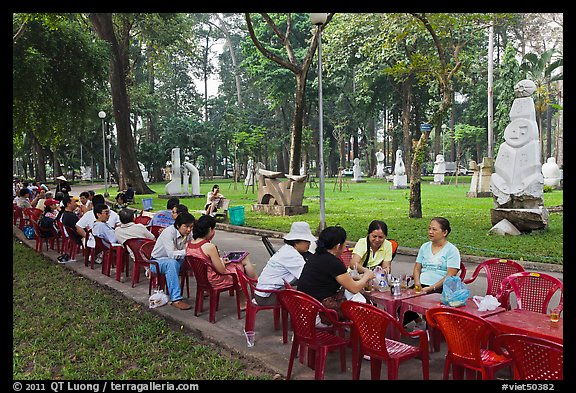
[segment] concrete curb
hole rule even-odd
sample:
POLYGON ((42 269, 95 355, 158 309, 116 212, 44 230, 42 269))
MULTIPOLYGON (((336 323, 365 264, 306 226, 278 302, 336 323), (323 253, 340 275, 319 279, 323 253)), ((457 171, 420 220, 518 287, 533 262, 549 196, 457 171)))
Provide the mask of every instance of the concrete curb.
MULTIPOLYGON (((282 232, 234 225, 224 223, 217 223, 217 229, 222 230, 258 236, 268 236, 268 237, 281 239, 286 234, 282 232)), ((546 272, 563 273, 563 265, 526 261, 516 261, 527 270, 539 271, 546 272)), ((461 257, 463 263, 468 263, 479 264, 490 258, 484 257, 463 254, 461 257)), ((418 253, 418 249, 399 246, 397 252, 399 254, 403 255, 416 256, 418 253)), ((348 242, 351 246, 355 245, 355 242, 348 242)))

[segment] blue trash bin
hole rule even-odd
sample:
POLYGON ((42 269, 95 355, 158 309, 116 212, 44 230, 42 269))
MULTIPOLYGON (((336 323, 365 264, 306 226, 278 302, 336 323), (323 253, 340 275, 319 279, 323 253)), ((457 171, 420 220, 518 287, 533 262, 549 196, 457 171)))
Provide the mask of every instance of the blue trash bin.
POLYGON ((143 200, 142 198, 143 209, 146 211, 151 211, 153 208, 153 199, 151 198, 144 198, 143 200))
POLYGON ((245 222, 244 210, 244 206, 236 206, 228 208, 228 211, 230 222, 233 225, 243 226, 245 222))

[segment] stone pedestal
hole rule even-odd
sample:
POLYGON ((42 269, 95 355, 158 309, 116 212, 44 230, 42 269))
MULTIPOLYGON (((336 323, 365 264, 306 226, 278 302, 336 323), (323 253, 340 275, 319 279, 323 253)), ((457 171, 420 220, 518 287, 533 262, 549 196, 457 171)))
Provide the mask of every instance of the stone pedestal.
POLYGON ((480 197, 478 198, 487 197, 492 197, 492 193, 490 190, 490 184, 492 172, 493 164, 493 158, 484 157, 482 162, 479 166, 475 161, 471 160, 469 164, 470 168, 473 172, 470 188, 468 194, 467 192, 467 197, 480 197))
POLYGON ((539 230, 544 229, 548 226, 549 213, 547 209, 543 207, 532 209, 515 209, 499 208, 491 209, 491 221, 493 226, 497 224, 502 220, 505 219, 517 228, 521 232, 530 232, 534 230, 539 230))
POLYGON ((404 189, 408 188, 407 181, 407 175, 394 175, 393 182, 393 186, 390 187, 390 189, 404 189))

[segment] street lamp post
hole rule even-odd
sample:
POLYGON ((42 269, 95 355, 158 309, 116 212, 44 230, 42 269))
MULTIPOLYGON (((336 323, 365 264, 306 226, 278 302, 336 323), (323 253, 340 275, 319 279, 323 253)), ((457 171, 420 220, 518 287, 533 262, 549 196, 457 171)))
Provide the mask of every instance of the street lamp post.
MULTIPOLYGON (((106 137, 108 141, 108 163, 112 166, 114 166, 111 155, 111 143, 112 135, 108 133, 106 137)), ((110 188, 112 188, 112 179, 111 181, 112 176, 110 176, 110 188)))
POLYGON ((106 113, 103 111, 99 111, 98 115, 101 120, 102 124, 103 146, 103 156, 104 184, 105 188, 104 197, 109 197, 107 182, 107 178, 106 157, 106 140, 105 129, 104 118, 106 117, 106 113))
POLYGON ((317 26, 316 32, 318 35, 318 77, 319 99, 319 157, 320 171, 319 182, 320 204, 320 216, 319 231, 322 231, 326 227, 325 212, 325 179, 324 168, 323 145, 323 108, 322 85, 322 54, 321 47, 322 27, 326 22, 328 14, 326 13, 311 13, 310 16, 311 23, 317 26))

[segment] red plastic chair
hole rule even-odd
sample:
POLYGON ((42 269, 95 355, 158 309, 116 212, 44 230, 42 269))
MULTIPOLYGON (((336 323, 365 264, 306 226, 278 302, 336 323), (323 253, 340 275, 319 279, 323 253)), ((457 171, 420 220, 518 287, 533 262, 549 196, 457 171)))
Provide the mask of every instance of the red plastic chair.
POLYGON ((563 284, 561 280, 547 274, 535 272, 519 272, 508 276, 502 282, 496 297, 506 309, 511 309, 510 294, 514 294, 516 301, 516 308, 547 314, 550 302, 557 291, 561 293, 558 307, 562 312, 563 308, 563 284))
POLYGON ((42 210, 34 207, 28 207, 30 208, 25 208, 23 212, 28 218, 38 220, 42 214, 43 212, 42 210))
POLYGON ((23 209, 19 207, 15 204, 13 204, 13 225, 18 225, 21 231, 24 227, 29 221, 28 218, 24 216, 23 209))
POLYGON ((67 235, 67 248, 63 251, 67 252, 71 259, 74 260, 77 253, 84 250, 84 246, 83 243, 78 244, 74 239, 75 233, 76 233, 75 229, 62 224, 59 220, 55 220, 59 228, 63 228, 66 233, 63 237, 67 235))
MULTIPOLYGON (((123 243, 124 247, 131 251, 133 258, 134 262, 134 266, 132 272, 132 288, 134 288, 135 284, 139 282, 141 272, 145 267, 149 267, 151 264, 155 264, 157 271, 159 271, 159 267, 157 262, 150 261, 150 258, 145 258, 140 252, 141 247, 145 244, 150 243, 153 250, 155 244, 155 240, 144 238, 133 238, 127 240, 123 243)), ((151 294, 152 288, 152 280, 150 280, 149 287, 149 294, 151 294)), ((152 249, 149 253, 144 254, 150 257, 152 249)))
POLYGON ((371 368, 371 379, 380 380, 382 361, 386 361, 389 380, 398 380, 399 363, 415 358, 420 358, 422 362, 423 380, 429 380, 429 363, 428 340, 426 331, 422 330, 407 332, 397 320, 386 311, 369 304, 352 301, 346 301, 341 304, 341 308, 344 315, 353 322, 352 333, 352 369, 353 379, 359 379, 363 354, 370 356, 371 368), (419 342, 417 346, 386 338, 387 329, 390 324, 404 336, 413 337, 419 337, 419 342))
POLYGON ((39 225, 37 220, 32 219, 31 222, 34 229, 35 235, 35 239, 36 243, 35 245, 35 249, 37 253, 42 253, 43 243, 47 244, 46 245, 46 250, 50 249, 55 250, 55 242, 57 245, 57 251, 59 254, 61 249, 60 244, 60 239, 57 232, 55 228, 41 228, 39 225))
POLYGON ((163 226, 153 225, 148 227, 148 230, 157 238, 159 237, 160 233, 164 228, 163 226))
POLYGON ((507 259, 500 259, 496 258, 487 260, 479 264, 473 272, 471 277, 462 281, 466 284, 472 283, 483 270, 486 276, 487 286, 486 295, 491 295, 496 297, 498 291, 501 283, 506 277, 512 274, 525 271, 523 267, 515 261, 507 259))
POLYGON ((93 257, 95 257, 99 250, 103 250, 102 274, 110 276, 112 266, 116 266, 116 280, 120 281, 122 272, 125 271, 128 278, 128 254, 122 245, 116 244, 112 244, 108 247, 104 244, 104 240, 97 236, 93 235, 96 241, 96 248, 93 257))
POLYGON ((203 311, 204 296, 204 292, 208 293, 210 305, 209 320, 212 324, 216 322, 216 311, 218 311, 220 294, 222 292, 228 291, 231 296, 236 295, 236 302, 238 319, 241 319, 241 309, 239 296, 240 292, 237 275, 234 273, 223 273, 222 276, 232 276, 232 284, 226 283, 215 286, 208 278, 208 269, 213 270, 212 264, 193 256, 186 256, 186 263, 193 272, 197 285, 195 308, 194 315, 199 317, 199 313, 203 311))
POLYGON ((158 263, 152 259, 151 255, 155 245, 155 241, 149 240, 141 244, 137 252, 142 263, 146 264, 148 267, 155 266, 155 273, 150 269, 149 273, 151 276, 149 282, 149 296, 152 292, 152 287, 156 288, 163 289, 166 294, 168 294, 168 290, 166 281, 164 273, 159 273, 160 269, 158 263))
POLYGON ((274 329, 276 330, 280 329, 280 311, 282 311, 283 344, 287 343, 288 330, 287 321, 288 318, 287 311, 282 308, 279 302, 273 305, 268 305, 262 306, 257 304, 252 301, 255 291, 270 293, 277 293, 281 290, 272 290, 258 289, 256 286, 258 280, 248 277, 243 270, 236 264, 236 268, 239 285, 247 300, 246 309, 245 332, 254 331, 256 315, 259 311, 266 310, 273 310, 274 316, 274 329))
POLYGON ((129 254, 130 254, 133 260, 134 264, 132 272, 132 289, 136 283, 139 283, 140 277, 141 272, 147 264, 143 264, 138 251, 141 245, 146 242, 154 242, 156 241, 146 238, 133 238, 131 239, 127 239, 123 244, 123 245, 127 252, 130 250, 129 254))
POLYGON ((433 328, 440 329, 447 344, 444 372, 444 379, 449 379, 450 368, 453 367, 453 379, 462 379, 463 368, 470 371, 466 374, 470 377, 479 372, 483 380, 493 380, 497 371, 511 365, 511 359, 489 348, 494 337, 498 334, 498 330, 487 321, 477 316, 455 308, 441 307, 427 309, 426 316, 427 323, 433 328))
POLYGON ((316 329, 316 319, 319 313, 323 312, 337 329, 352 325, 350 322, 340 322, 336 311, 325 307, 316 299, 305 293, 292 289, 284 289, 277 294, 282 305, 287 311, 290 317, 292 328, 294 333, 287 375, 287 379, 291 378, 293 363, 299 351, 308 350, 308 365, 315 370, 315 379, 319 380, 324 379, 325 364, 328 352, 340 351, 341 372, 346 372, 346 348, 349 342, 346 338, 323 329, 316 329))
POLYGON ((140 223, 146 226, 146 225, 150 224, 149 223, 152 219, 152 217, 143 215, 144 210, 142 210, 140 214, 136 218, 135 216, 134 222, 136 223, 140 223))
MULTIPOLYGON (((103 261, 102 262, 102 273, 105 273, 106 266, 108 266, 109 250, 107 246, 104 243, 103 239, 93 234, 92 235, 95 241, 95 247, 90 249, 90 257, 89 257, 91 269, 94 269, 94 266, 97 255, 102 254, 103 261)), ((85 262, 85 266, 87 266, 86 261, 85 262)), ((109 269, 108 274, 109 276, 109 269)))
POLYGON ((63 224, 60 220, 56 219, 55 222, 57 227, 57 231, 58 235, 62 241, 62 245, 61 249, 62 253, 69 253, 69 243, 70 241, 66 233, 66 231, 63 224))
POLYGON ((558 343, 537 337, 533 337, 521 334, 504 334, 494 338, 494 346, 497 348, 503 348, 512 356, 514 371, 514 380, 563 380, 563 345, 558 343))

